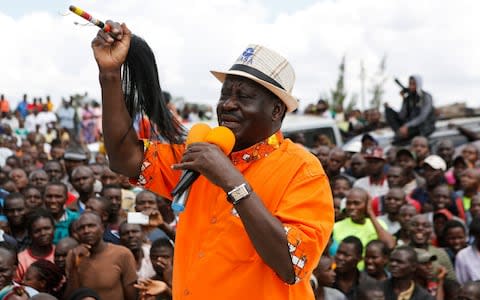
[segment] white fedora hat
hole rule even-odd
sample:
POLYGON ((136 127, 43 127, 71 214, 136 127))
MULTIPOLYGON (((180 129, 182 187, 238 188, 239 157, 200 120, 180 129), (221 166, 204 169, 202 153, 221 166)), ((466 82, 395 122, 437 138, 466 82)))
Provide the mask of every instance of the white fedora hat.
POLYGON ((289 62, 283 57, 277 53, 267 48, 260 45, 249 45, 238 58, 230 69, 224 72, 218 71, 210 71, 219 81, 223 83, 227 75, 235 75, 248 78, 260 84, 272 92, 277 96, 285 103, 288 112, 294 111, 298 106, 298 100, 291 94, 295 80, 295 74, 293 69, 289 62))

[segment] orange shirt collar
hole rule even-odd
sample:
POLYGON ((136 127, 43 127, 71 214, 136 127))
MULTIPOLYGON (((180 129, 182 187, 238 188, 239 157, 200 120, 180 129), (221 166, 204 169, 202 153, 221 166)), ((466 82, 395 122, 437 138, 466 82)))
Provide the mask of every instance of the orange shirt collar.
POLYGON ((279 131, 268 138, 257 143, 248 148, 235 152, 231 153, 230 157, 233 164, 236 165, 242 163, 248 163, 262 158, 267 156, 276 149, 280 146, 283 141, 283 134, 279 131))

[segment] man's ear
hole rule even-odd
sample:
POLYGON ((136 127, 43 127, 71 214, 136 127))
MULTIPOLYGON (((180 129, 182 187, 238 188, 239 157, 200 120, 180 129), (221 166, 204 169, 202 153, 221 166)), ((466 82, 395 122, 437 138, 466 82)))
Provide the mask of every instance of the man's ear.
POLYGON ((273 121, 277 121, 282 120, 286 113, 286 106, 279 98, 276 102, 275 100, 274 107, 272 113, 272 119, 273 121))

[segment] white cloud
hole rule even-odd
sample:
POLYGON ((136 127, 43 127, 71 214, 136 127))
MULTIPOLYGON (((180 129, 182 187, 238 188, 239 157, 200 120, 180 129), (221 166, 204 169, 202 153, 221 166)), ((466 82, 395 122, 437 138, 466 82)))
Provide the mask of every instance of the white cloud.
MULTIPOLYGON (((480 7, 480 2, 465 0, 450 2, 437 0, 411 1, 350 0, 320 1, 302 9, 271 17, 269 8, 261 0, 159 1, 115 1, 111 0, 97 1, 79 0, 76 4, 100 18, 125 21, 132 31, 145 38, 156 54, 162 86, 176 95, 185 96, 188 100, 216 102, 220 86, 209 73, 209 69, 227 69, 248 43, 261 43, 274 49, 289 58, 296 71, 297 83, 294 92, 305 102, 311 102, 334 86, 338 72, 338 63, 345 53, 347 60, 347 88, 350 93, 360 93, 359 71, 360 61, 364 60, 368 74, 373 74, 383 54, 388 56, 387 65, 388 81, 386 99, 393 105, 399 105, 398 89, 393 82, 393 77, 398 76, 405 82, 408 75, 418 73, 424 76, 425 89, 433 94, 438 104, 468 99, 470 105, 476 105, 480 89, 480 42, 477 38, 480 19, 473 15, 480 7)), ((57 12, 35 12, 16 19, 7 16, 0 11, 0 26, 10 30, 3 30, 0 51, 0 91, 16 101, 23 93, 41 96, 50 94, 57 100, 72 93, 88 91, 93 97, 99 97, 100 93, 97 77, 97 70, 90 48, 90 42, 97 30, 93 27, 74 26, 73 22, 83 21, 74 15, 62 17, 57 12)), ((68 9, 59 6, 58 11, 68 9)))

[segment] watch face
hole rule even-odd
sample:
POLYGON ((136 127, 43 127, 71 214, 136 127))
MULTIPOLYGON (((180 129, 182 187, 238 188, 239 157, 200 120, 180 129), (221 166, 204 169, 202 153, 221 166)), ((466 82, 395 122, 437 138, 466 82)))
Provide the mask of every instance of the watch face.
POLYGON ((248 195, 248 191, 245 186, 244 184, 233 191, 232 192, 231 197, 235 199, 236 200, 240 199, 248 195))

